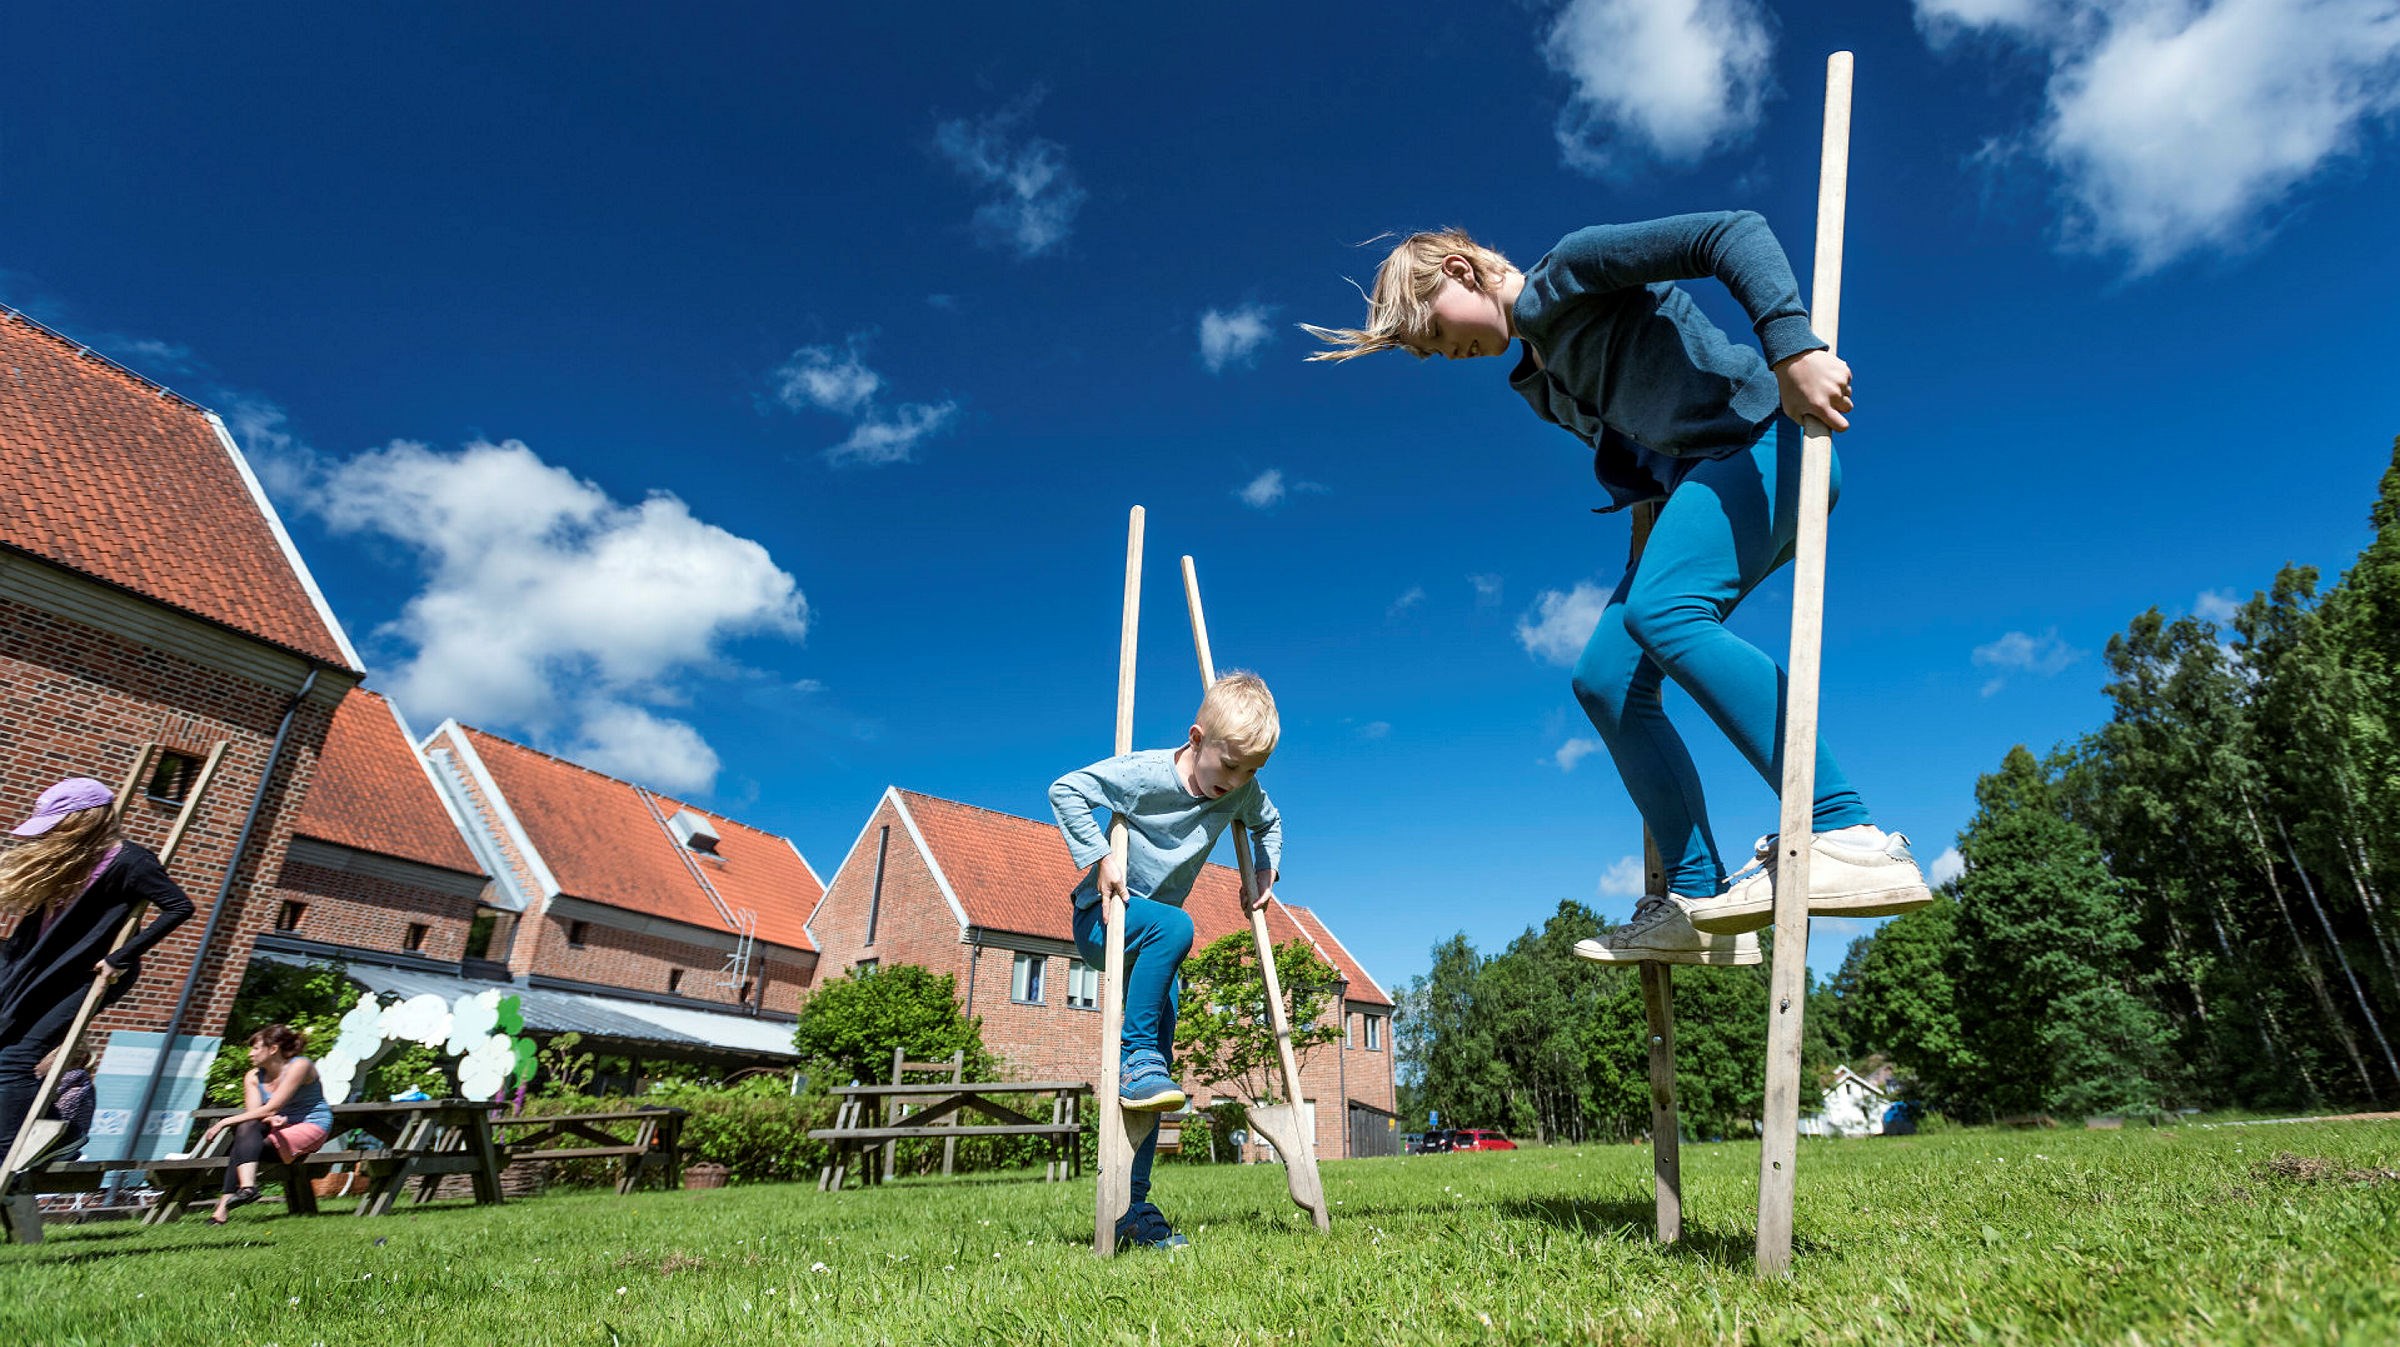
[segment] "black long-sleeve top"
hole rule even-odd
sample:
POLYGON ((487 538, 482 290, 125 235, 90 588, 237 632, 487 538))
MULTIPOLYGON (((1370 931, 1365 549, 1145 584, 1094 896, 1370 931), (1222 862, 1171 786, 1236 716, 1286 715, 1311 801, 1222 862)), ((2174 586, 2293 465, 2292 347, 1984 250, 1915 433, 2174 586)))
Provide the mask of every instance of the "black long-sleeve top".
POLYGON ((40 912, 25 913, 0 947, 0 1037, 87 989, 102 957, 127 973, 113 984, 102 1005, 112 1004, 130 992, 139 975, 139 956, 194 914, 194 904, 167 875, 155 854, 136 843, 126 842, 102 874, 44 932, 40 912), (112 955, 107 949, 130 916, 145 903, 157 914, 112 955))

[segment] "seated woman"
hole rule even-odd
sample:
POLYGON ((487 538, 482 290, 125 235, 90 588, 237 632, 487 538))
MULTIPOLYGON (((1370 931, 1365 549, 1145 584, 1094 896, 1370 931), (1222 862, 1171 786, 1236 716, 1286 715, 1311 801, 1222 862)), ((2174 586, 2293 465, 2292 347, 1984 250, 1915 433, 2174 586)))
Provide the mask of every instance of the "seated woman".
POLYGON ((306 1044, 302 1035, 284 1024, 265 1026, 251 1036, 248 1057, 254 1069, 244 1074, 245 1109, 211 1123, 202 1138, 203 1147, 219 1132, 231 1128, 234 1134, 223 1192, 209 1222, 223 1226, 231 1208, 258 1201, 258 1164, 269 1146, 287 1165, 317 1150, 327 1141, 333 1118, 312 1060, 301 1054, 306 1044))

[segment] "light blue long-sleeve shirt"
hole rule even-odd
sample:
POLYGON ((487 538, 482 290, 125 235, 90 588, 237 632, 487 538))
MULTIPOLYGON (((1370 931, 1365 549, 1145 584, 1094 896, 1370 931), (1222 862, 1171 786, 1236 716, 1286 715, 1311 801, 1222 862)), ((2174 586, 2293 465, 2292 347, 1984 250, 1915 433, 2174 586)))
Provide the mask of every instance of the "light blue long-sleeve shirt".
POLYGON ((1182 906, 1216 842, 1230 823, 1241 820, 1252 832, 1257 866, 1280 876, 1282 836, 1279 813, 1256 780, 1213 800, 1187 792, 1174 768, 1174 749, 1153 749, 1117 756, 1065 775, 1049 788, 1049 801, 1074 863, 1086 871, 1072 895, 1077 909, 1098 902, 1094 867, 1109 851, 1107 831, 1094 812, 1102 810, 1128 823, 1127 885, 1131 895, 1182 906))
POLYGON ((1741 210, 1677 216, 1634 224, 1593 226, 1568 235, 1528 271, 1512 310, 1517 332, 1530 349, 1510 373, 1510 384, 1542 418, 1573 432, 1595 448, 1595 473, 1618 507, 1660 497, 1678 482, 1692 460, 1721 457, 1754 444, 1780 409, 1780 391, 1770 366, 1800 352, 1827 347, 1810 326, 1789 261, 1762 216, 1741 210), (1673 281, 1707 277, 1720 279, 1749 316, 1764 352, 1728 338, 1673 281))

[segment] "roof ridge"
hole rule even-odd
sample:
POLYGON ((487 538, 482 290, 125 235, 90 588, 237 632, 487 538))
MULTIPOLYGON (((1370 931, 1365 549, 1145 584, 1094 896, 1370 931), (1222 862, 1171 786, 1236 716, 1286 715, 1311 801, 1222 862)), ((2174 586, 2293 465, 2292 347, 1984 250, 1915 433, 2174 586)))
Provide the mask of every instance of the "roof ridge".
POLYGON ((82 342, 34 318, 19 308, 0 302, 0 313, 18 320, 37 333, 74 350, 77 355, 100 364, 122 376, 151 389, 157 393, 205 415, 213 410, 197 400, 104 354, 87 343, 82 342))

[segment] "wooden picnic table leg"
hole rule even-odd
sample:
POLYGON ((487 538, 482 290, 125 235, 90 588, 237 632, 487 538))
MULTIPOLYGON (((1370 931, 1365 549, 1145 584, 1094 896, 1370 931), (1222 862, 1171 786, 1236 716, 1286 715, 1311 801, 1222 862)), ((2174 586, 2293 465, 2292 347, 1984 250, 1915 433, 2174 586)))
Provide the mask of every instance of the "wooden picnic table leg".
POLYGON ((314 1191, 304 1171, 305 1156, 301 1161, 283 1163, 280 1168, 287 1214, 312 1216, 319 1214, 314 1191))
POLYGON ((496 1205, 504 1202, 501 1184, 502 1159, 492 1131, 488 1107, 479 1106, 472 1111, 463 1131, 464 1144, 460 1148, 473 1154, 478 1162, 473 1174, 473 1184, 478 1203, 496 1205))
POLYGON ((668 1191, 680 1191, 683 1186, 683 1155, 680 1140, 681 1128, 685 1120, 684 1115, 670 1115, 663 1122, 665 1138, 667 1182, 668 1191))

